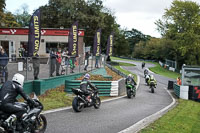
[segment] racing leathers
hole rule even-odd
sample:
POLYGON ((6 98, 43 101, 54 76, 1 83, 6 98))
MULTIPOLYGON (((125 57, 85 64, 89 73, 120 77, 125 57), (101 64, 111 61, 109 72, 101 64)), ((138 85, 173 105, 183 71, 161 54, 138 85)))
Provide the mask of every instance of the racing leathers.
POLYGON ((132 85, 133 89, 136 84, 137 86, 137 84, 132 77, 127 77, 125 81, 126 85, 129 85, 127 84, 132 85))
POLYGON ((21 87, 16 83, 12 81, 8 81, 6 82, 2 85, 2 86, 0 90, 0 109, 4 112, 10 114, 14 114, 18 117, 16 118, 20 118, 23 114, 27 112, 25 108, 21 107, 16 105, 17 99, 16 99, 19 94, 29 103, 34 104, 34 102, 29 96, 25 94, 22 88, 23 87, 21 87))
POLYGON ((88 85, 91 89, 95 89, 95 85, 94 87, 89 80, 85 78, 81 81, 80 85, 80 89, 85 93, 83 94, 87 95, 91 94, 91 91, 88 89, 88 85))

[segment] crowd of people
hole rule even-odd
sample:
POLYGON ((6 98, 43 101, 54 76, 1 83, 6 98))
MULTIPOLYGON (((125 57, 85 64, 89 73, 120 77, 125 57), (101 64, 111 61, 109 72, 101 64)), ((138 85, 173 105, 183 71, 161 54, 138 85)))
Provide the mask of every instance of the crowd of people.
MULTIPOLYGON (((49 53, 49 61, 48 61, 50 69, 50 77, 64 75, 66 74, 66 70, 69 66, 71 74, 72 73, 74 73, 74 70, 76 62, 77 62, 76 57, 69 56, 69 52, 68 52, 67 48, 66 48, 62 50, 61 48, 56 48, 58 49, 51 49, 49 53)), ((28 58, 28 54, 27 50, 22 46, 24 45, 20 45, 20 47, 18 50, 19 55, 17 56, 20 57, 16 60, 19 62, 23 62, 23 70, 24 70, 28 69, 27 65, 29 65, 28 62, 32 59, 33 67, 33 72, 34 80, 35 80, 39 79, 40 67, 40 58, 39 54, 34 55, 32 58, 28 58)), ((8 70, 7 66, 9 61, 9 58, 7 54, 2 46, 0 46, 0 80, 2 76, 4 79, 0 82, 4 82, 7 81, 8 77, 8 70)), ((90 51, 86 51, 84 55, 84 69, 86 72, 89 64, 89 58, 91 55, 90 51)), ((95 67, 98 68, 99 68, 99 62, 100 56, 99 56, 95 58, 95 67)))

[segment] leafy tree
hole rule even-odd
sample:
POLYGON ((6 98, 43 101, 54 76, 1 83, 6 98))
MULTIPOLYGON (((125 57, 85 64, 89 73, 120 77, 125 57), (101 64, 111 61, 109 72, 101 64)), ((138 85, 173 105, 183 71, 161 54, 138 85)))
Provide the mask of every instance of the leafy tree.
POLYGON ((136 29, 132 28, 134 29, 127 31, 125 31, 125 36, 129 43, 130 51, 129 49, 129 54, 133 54, 131 53, 135 50, 134 49, 135 44, 139 43, 141 41, 145 41, 149 40, 150 36, 145 35, 141 32, 136 29))
POLYGON ((10 12, 6 12, 3 19, 4 19, 3 22, 4 22, 4 26, 2 27, 20 27, 20 24, 17 23, 15 17, 14 19, 14 15, 10 12))
POLYGON ((85 29, 85 35, 84 40, 86 44, 86 46, 93 46, 94 35, 95 35, 97 29, 101 28, 102 30, 101 42, 102 46, 102 52, 105 53, 106 51, 106 46, 108 37, 112 31, 117 32, 118 28, 118 24, 116 23, 115 18, 108 8, 107 10, 103 5, 103 4, 102 0, 88 0, 87 2, 84 0, 67 0, 69 1, 63 0, 49 0, 49 3, 46 5, 41 7, 42 13, 42 27, 55 28, 65 27, 70 28, 73 22, 78 21, 79 23, 79 28, 81 29, 85 29))
POLYGON ((158 25, 158 30, 160 31, 164 38, 163 43, 171 43, 170 48, 173 52, 171 54, 174 60, 178 61, 178 64, 180 68, 184 62, 185 63, 191 65, 200 65, 200 54, 199 56, 200 50, 200 14, 200 5, 195 2, 190 1, 186 1, 174 0, 171 6, 168 10, 167 8, 166 11, 163 16, 162 20, 158 20, 156 23, 157 27, 158 25))
POLYGON ((25 5, 21 5, 23 6, 19 9, 17 11, 14 17, 15 17, 16 21, 20 24, 20 27, 28 27, 29 25, 29 23, 31 16, 28 12, 28 5, 27 4, 23 4, 25 5))
POLYGON ((6 4, 5 5, 5 0, 0 0, 0 23, 1 21, 0 26, 1 27, 4 25, 3 20, 4 15, 4 11, 6 4))

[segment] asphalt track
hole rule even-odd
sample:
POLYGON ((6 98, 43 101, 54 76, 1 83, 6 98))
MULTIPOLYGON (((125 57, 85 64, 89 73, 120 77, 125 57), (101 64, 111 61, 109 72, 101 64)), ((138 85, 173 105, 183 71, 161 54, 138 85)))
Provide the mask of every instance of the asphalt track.
MULTIPOLYGON (((134 67, 122 67, 125 69, 135 73, 140 76, 140 84, 135 98, 129 99, 125 97, 115 100, 102 103, 100 109, 94 109, 93 107, 84 109, 81 113, 75 113, 71 108, 64 110, 46 114, 48 125, 46 132, 49 133, 107 133, 116 133, 121 131, 131 126, 141 120, 159 111, 169 105, 172 101, 171 97, 165 89, 167 85, 169 79, 158 75, 154 74, 157 80, 158 84, 156 90, 155 88, 155 93, 151 93, 149 87, 144 83, 143 72, 141 68, 141 62, 129 62, 138 65, 134 67)), ((146 64, 146 67, 151 67, 153 64, 146 64)))

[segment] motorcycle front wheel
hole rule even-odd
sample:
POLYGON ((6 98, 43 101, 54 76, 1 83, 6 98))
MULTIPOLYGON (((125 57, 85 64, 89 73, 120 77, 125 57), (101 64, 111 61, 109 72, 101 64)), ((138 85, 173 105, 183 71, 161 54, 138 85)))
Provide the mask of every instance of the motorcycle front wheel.
POLYGON ((82 101, 77 97, 75 97, 72 103, 73 110, 76 112, 81 112, 84 107, 84 105, 82 101))
POLYGON ((130 98, 131 98, 131 89, 127 89, 127 97, 130 98))
POLYGON ((38 118, 36 120, 36 125, 35 129, 32 130, 32 133, 44 133, 47 127, 47 122, 46 117, 42 114, 40 114, 38 118))
POLYGON ((99 97, 98 96, 95 100, 94 107, 95 109, 99 109, 100 105, 101 105, 101 101, 99 97))

